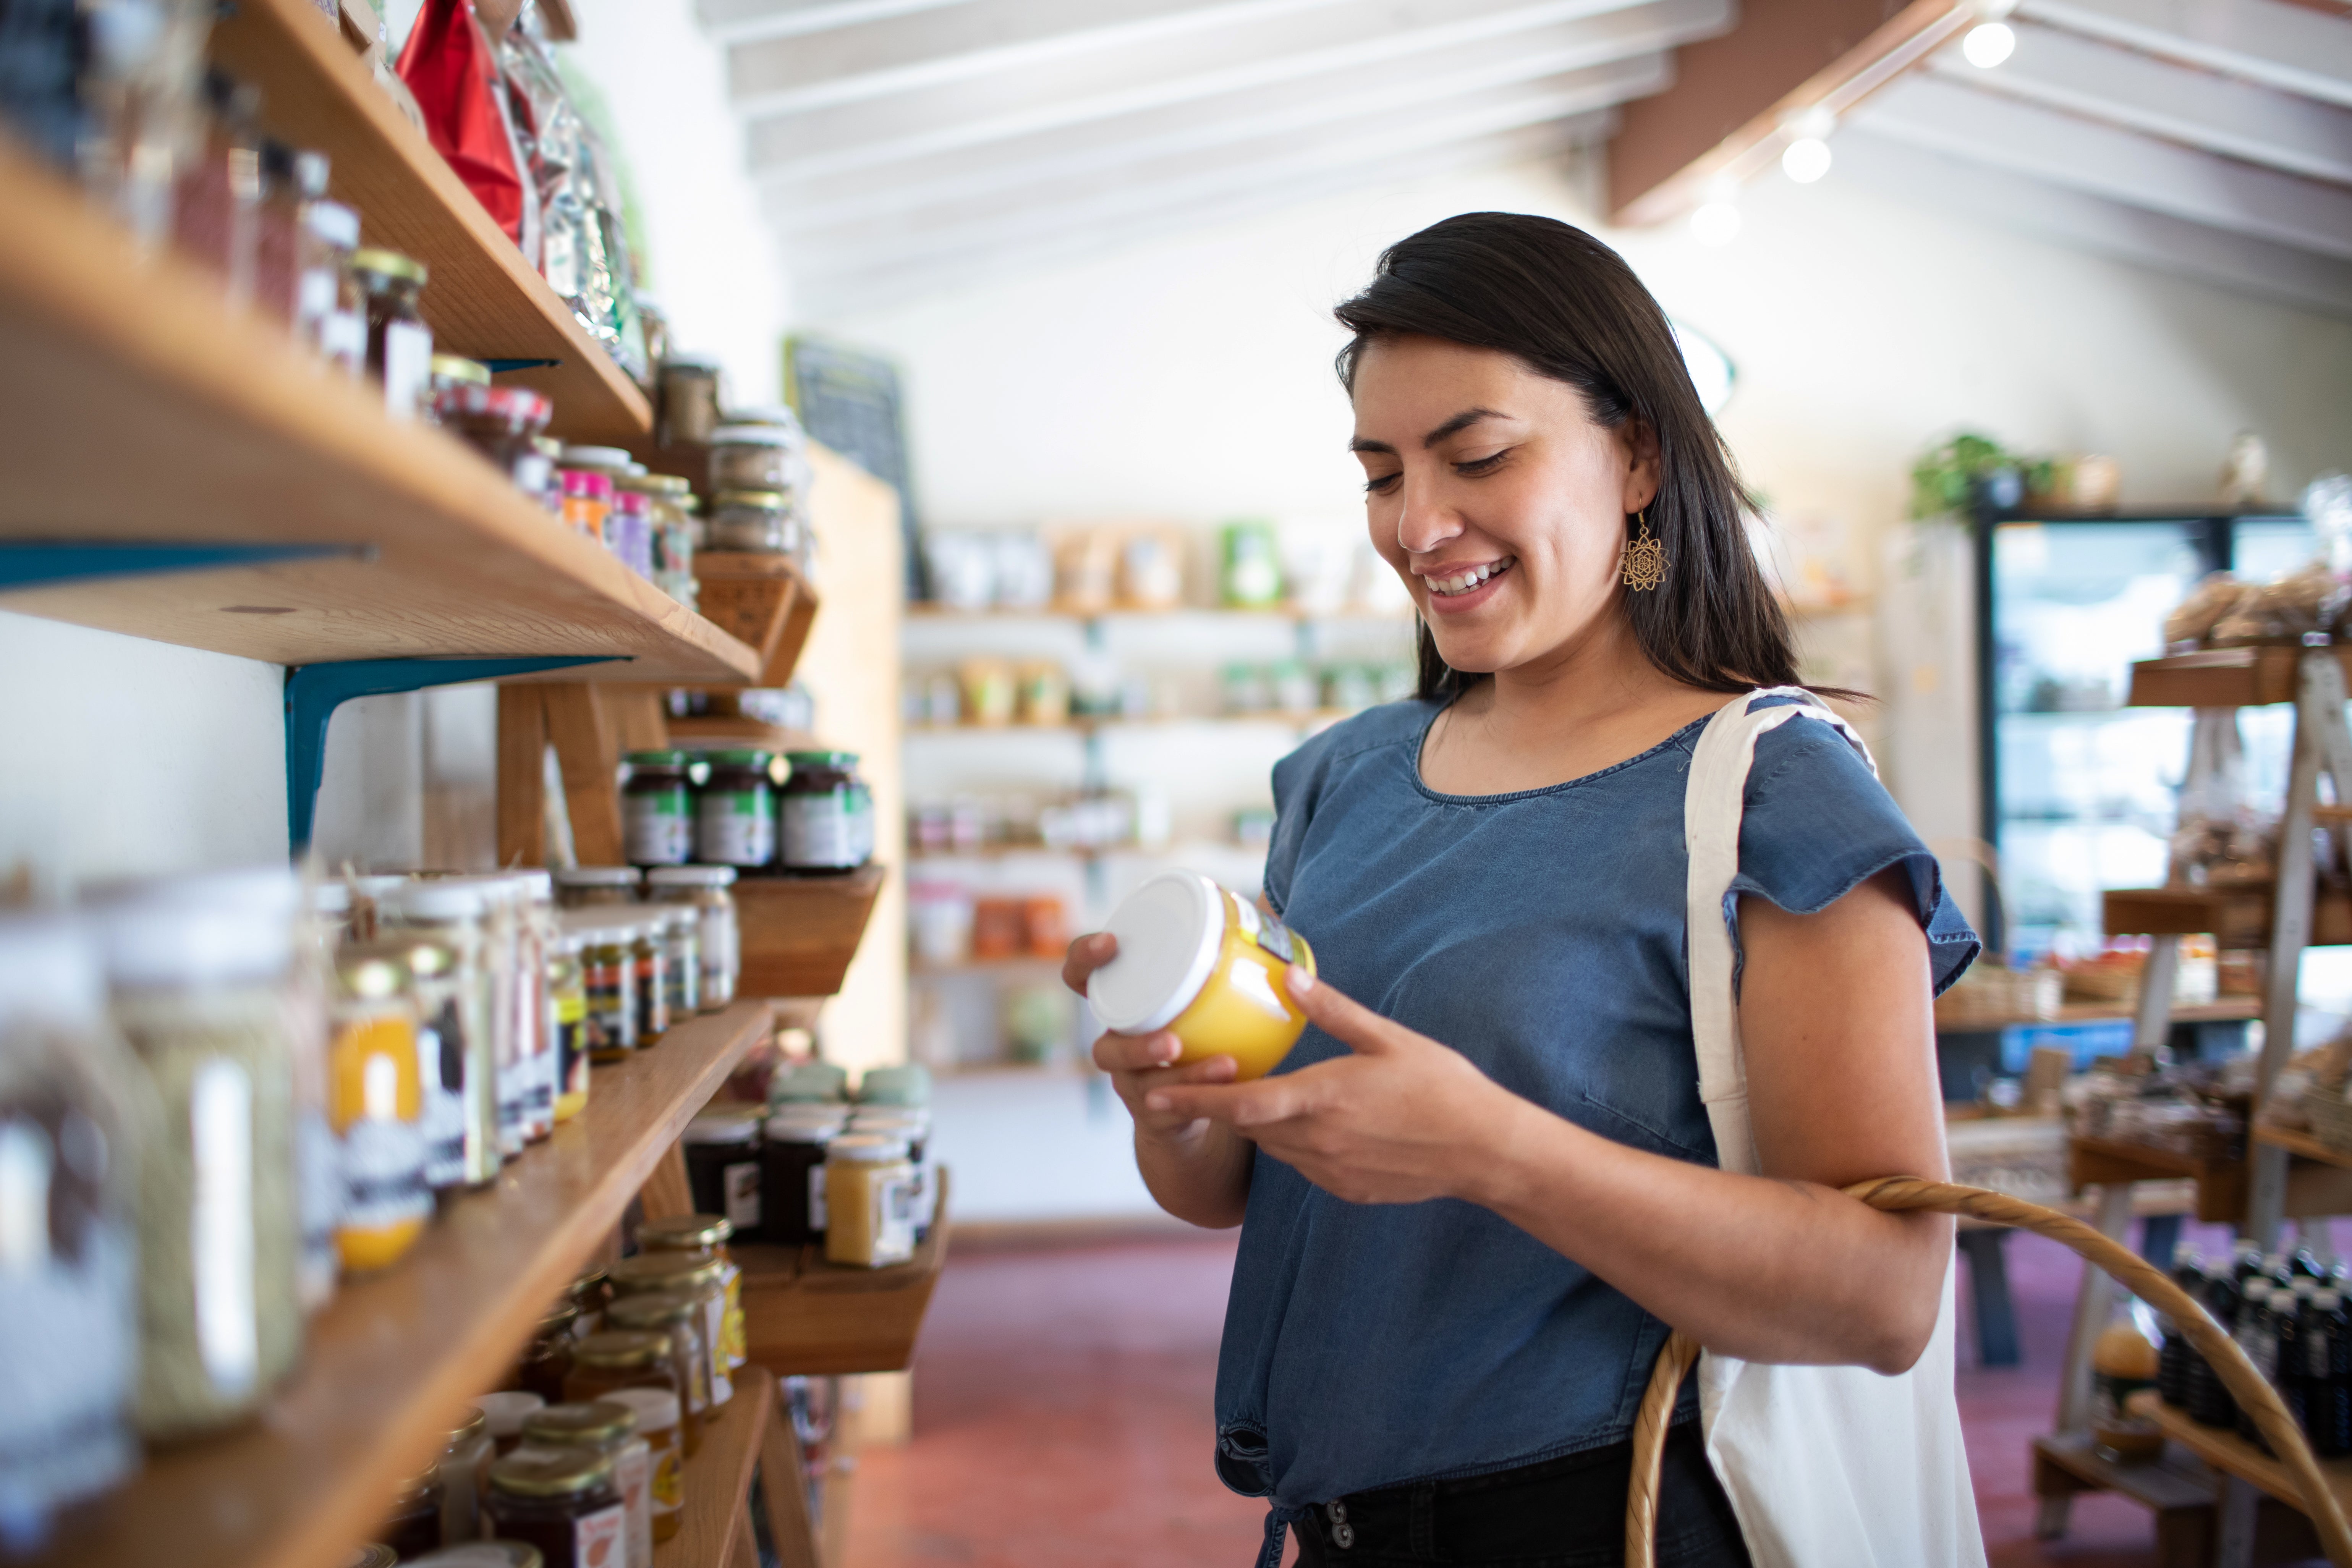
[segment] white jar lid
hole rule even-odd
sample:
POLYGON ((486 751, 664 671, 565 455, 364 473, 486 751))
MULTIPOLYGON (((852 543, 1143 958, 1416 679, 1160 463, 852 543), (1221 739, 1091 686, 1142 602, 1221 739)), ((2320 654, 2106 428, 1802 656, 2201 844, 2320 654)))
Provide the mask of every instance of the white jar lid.
POLYGON ((101 912, 100 935, 108 977, 115 985, 129 988, 272 981, 284 973, 291 958, 292 928, 285 913, 234 904, 190 905, 169 894, 108 905, 101 912))
POLYGON ((488 1432, 494 1437, 517 1436, 528 1417, 546 1406, 542 1395, 522 1391, 498 1391, 476 1396, 474 1404, 482 1411, 488 1432))
POLYGON ((657 886, 725 887, 732 884, 738 879, 738 868, 731 866, 688 865, 652 868, 644 874, 647 885, 657 886))
POLYGON ((905 1140, 882 1135, 852 1133, 836 1138, 828 1145, 827 1162, 837 1161, 857 1163, 879 1163, 908 1160, 909 1146, 905 1140))
POLYGON ((634 459, 626 449, 614 447, 593 445, 567 445, 563 449, 561 460, 565 466, 595 469, 625 469, 634 459))
POLYGON ((74 1025, 90 1024, 103 1016, 105 980, 94 934, 80 921, 66 915, 46 912, 0 915, 0 1024, 24 1019, 74 1025))
POLYGON ((677 1426, 679 1421, 679 1402, 676 1394, 658 1389, 638 1387, 612 1390, 597 1395, 600 1399, 623 1405, 636 1415, 636 1430, 641 1433, 656 1432, 677 1426))
POLYGON ((794 444, 796 433, 781 426, 762 424, 739 424, 720 426, 713 430, 710 439, 711 446, 732 445, 763 446, 781 447, 794 444))
POLYGON ((1118 956, 1091 973, 1087 996, 1104 1027, 1123 1034, 1148 1034, 1168 1026, 1193 1000, 1213 968, 1223 935, 1224 913, 1222 890, 1206 877, 1173 870, 1150 878, 1117 908, 1106 928, 1118 941, 1118 956))
POLYGON ((487 889, 476 883, 438 879, 405 882, 382 901, 403 918, 436 921, 478 918, 485 910, 487 889))
POLYGON ((551 873, 557 885, 571 887, 636 886, 642 875, 637 868, 627 866, 582 866, 556 868, 551 873))
POLYGON ((843 1120, 837 1117, 822 1119, 803 1116, 776 1115, 770 1118, 765 1125, 766 1139, 772 1142, 823 1145, 840 1136, 844 1128, 843 1120))

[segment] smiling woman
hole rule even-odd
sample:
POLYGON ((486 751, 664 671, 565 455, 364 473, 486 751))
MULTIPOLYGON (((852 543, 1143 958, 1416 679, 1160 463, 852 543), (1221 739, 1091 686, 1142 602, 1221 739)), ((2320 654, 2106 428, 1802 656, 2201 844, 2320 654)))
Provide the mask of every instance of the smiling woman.
MULTIPOLYGON (((1767 1493, 1741 1481, 1686 1384, 1664 1450, 1662 1563, 1980 1563, 1950 1399, 1947 1220, 1875 1212, 1837 1190, 1869 1176, 1944 1170, 1930 999, 1976 952, 1928 855, 1842 726, 1799 688, 1788 630, 1746 546, 1740 490, 1659 308, 1615 255, 1580 231, 1540 218, 1487 213, 1450 219, 1391 248, 1369 289, 1339 308, 1370 537, 1422 613, 1422 695, 1335 725, 1276 767, 1277 821, 1264 879, 1268 906, 1317 955, 1285 979, 1309 1027, 1271 1076, 1244 1083, 1229 1057, 1181 1062, 1173 1035, 1104 1036, 1095 1053, 1135 1117, 1138 1165, 1160 1203, 1196 1225, 1243 1226, 1218 1378, 1219 1474, 1273 1504, 1264 1568, 1296 1528, 1303 1563, 1602 1564, 1622 1550, 1633 1415, 1670 1322, 1708 1347, 1713 1376, 1745 1361, 1906 1373, 1928 1438, 1882 1445, 1912 1488, 1852 1486, 1793 1554, 1767 1493)), ((1065 974, 1081 991, 1118 953, 1107 933, 1075 944, 1065 974)))

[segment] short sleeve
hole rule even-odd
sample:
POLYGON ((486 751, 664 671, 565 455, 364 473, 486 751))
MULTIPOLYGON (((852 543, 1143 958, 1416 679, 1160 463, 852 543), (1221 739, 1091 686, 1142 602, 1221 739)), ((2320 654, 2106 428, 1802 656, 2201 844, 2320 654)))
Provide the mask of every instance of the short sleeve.
POLYGON ((1283 757, 1274 767, 1272 779, 1276 816, 1262 880, 1263 890, 1268 906, 1279 918, 1286 907, 1313 810, 1313 804, 1328 745, 1328 731, 1283 757))
POLYGON ((1726 915, 1738 951, 1737 895, 1756 895, 1791 913, 1816 913, 1882 871, 1899 867, 1904 871, 1912 907, 1927 938, 1934 992, 1940 995, 1974 961, 1982 946, 1943 885, 1939 865, 1850 741, 1828 723, 1798 718, 1759 737, 1745 795, 1739 846, 1740 868, 1726 898, 1726 915))

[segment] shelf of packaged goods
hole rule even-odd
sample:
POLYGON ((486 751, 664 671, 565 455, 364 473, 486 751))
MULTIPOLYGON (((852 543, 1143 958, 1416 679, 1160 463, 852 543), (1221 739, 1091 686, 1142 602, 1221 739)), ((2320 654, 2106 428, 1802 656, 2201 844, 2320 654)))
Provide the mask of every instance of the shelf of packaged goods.
POLYGON ((887 872, 883 866, 870 865, 844 875, 749 875, 740 878, 731 889, 737 907, 740 950, 739 994, 784 997, 823 996, 836 994, 858 949, 887 872))
POLYGON ((0 357, 10 366, 0 397, 0 567, 8 544, 295 547, 313 554, 272 564, 86 577, 6 591, 0 608, 284 665, 408 657, 574 655, 612 658, 554 678, 741 685, 760 673, 759 656, 528 500, 494 467, 446 433, 390 420, 364 387, 333 376, 268 321, 225 310, 209 278, 173 258, 142 258, 128 235, 56 177, 0 147, 0 357))
MULTIPOLYGON (((2126 705, 2137 707, 2224 707, 2274 704, 2291 701, 2295 697, 2297 667, 2305 648, 2292 645, 2270 645, 2202 650, 2135 662, 2126 705)), ((2335 649, 2337 661, 2352 671, 2352 646, 2335 649)))
POLYGON ((361 214, 363 243, 400 251, 425 264, 430 276, 420 304, 440 351, 484 360, 557 362, 503 374, 500 379, 542 390, 555 402, 553 432, 570 440, 625 446, 651 429, 651 405, 637 385, 574 316, 415 126, 407 120, 342 38, 338 24, 310 0, 240 0, 215 25, 210 57, 226 72, 261 89, 264 129, 289 143, 326 153, 331 161, 331 195, 361 214))
MULTIPOLYGON (((2068 1139, 2069 1180, 2076 1190, 2096 1184, 2192 1179, 2196 1186, 2196 1215, 2200 1223, 2242 1224, 2248 1198, 2248 1164, 2243 1159, 2203 1158, 2135 1142, 2075 1135, 2068 1139)), ((2330 1216, 2352 1212, 2352 1163, 2307 1159, 2289 1163, 2283 1214, 2294 1218, 2330 1216)))
POLYGON ((822 1246, 794 1247, 746 1244, 731 1248, 743 1275, 741 1290, 750 1361, 780 1376, 863 1373, 903 1370, 910 1364, 917 1335, 949 1249, 950 1173, 938 1171, 939 1200, 933 1224, 910 1261, 877 1269, 827 1263, 822 1246))
MULTIPOLYGON (((2015 1026, 2033 1027, 2132 1021, 2134 1016, 2127 1001, 2068 1002, 2048 1016, 2011 1012, 1948 1010, 1939 999, 1935 1020, 1938 1033, 1982 1032, 2015 1026)), ((2261 998, 2250 996, 2226 996, 2210 1003, 2176 1005, 2168 1015, 2173 1023, 2237 1022, 2261 1017, 2261 998)))
MULTIPOLYGON (((2224 888, 2108 889, 2103 895, 2105 926, 2108 934, 2183 935, 2210 933, 2221 948, 2235 950, 2263 949, 2268 945, 2274 898, 2272 883, 2249 883, 2224 888)), ((2313 910, 2309 946, 2352 945, 2352 896, 2325 886, 2317 891, 2313 910)))
POLYGON ((47 1554, 32 1561, 58 1568, 310 1568, 343 1560, 377 1528, 404 1479, 422 1470, 444 1445, 455 1414, 481 1391, 496 1385, 543 1313, 597 1249, 691 1119, 771 1025, 766 1005, 747 1002, 671 1030, 657 1046, 626 1062, 594 1070, 587 1109, 509 1165, 491 1188, 459 1198, 397 1266, 378 1277, 347 1284, 313 1322, 301 1369, 252 1427, 152 1456, 134 1481, 70 1520, 47 1554))
MULTIPOLYGON (((2155 1423, 2168 1438, 2212 1468, 2249 1483, 2269 1496, 2300 1510, 2303 1501, 2290 1468, 2234 1431, 2205 1426, 2191 1420, 2183 1410, 2165 1405, 2151 1389, 2130 1396, 2127 1406, 2133 1413, 2155 1423)), ((2316 1461, 2340 1507, 2352 1509, 2352 1458, 2323 1458, 2316 1461)))
POLYGON ((775 1385, 772 1378, 750 1376, 737 1380, 732 1396, 714 1416, 706 1416, 698 1453, 681 1468, 682 1503, 677 1534, 655 1547, 654 1568, 722 1568, 739 1562, 738 1552, 749 1542, 751 1526, 748 1504, 752 1479, 761 1455, 761 1439, 775 1413, 775 1385))
POLYGON ((2352 1169, 2352 1151, 2329 1144, 2308 1133, 2257 1123, 2252 1130, 2255 1142, 2285 1150, 2294 1155, 2327 1165, 2352 1169))

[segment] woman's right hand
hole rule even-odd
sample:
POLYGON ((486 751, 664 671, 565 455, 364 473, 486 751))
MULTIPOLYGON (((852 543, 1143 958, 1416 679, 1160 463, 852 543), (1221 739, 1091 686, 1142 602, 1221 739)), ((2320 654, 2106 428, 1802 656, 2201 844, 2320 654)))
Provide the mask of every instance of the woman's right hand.
MULTIPOLYGON (((1095 1042, 1092 1054, 1095 1064, 1111 1077, 1113 1088, 1134 1119, 1139 1134, 1171 1144, 1196 1142, 1212 1124, 1205 1119, 1147 1109, 1144 1099, 1150 1090, 1181 1085, 1221 1084, 1234 1081, 1238 1068, 1233 1057, 1220 1056, 1176 1066, 1181 1044, 1172 1033, 1164 1030, 1146 1037, 1107 1032, 1095 1042)), ((1063 974, 1066 984, 1083 997, 1091 973, 1117 955, 1117 940, 1106 931, 1077 938, 1067 951, 1063 974)))

